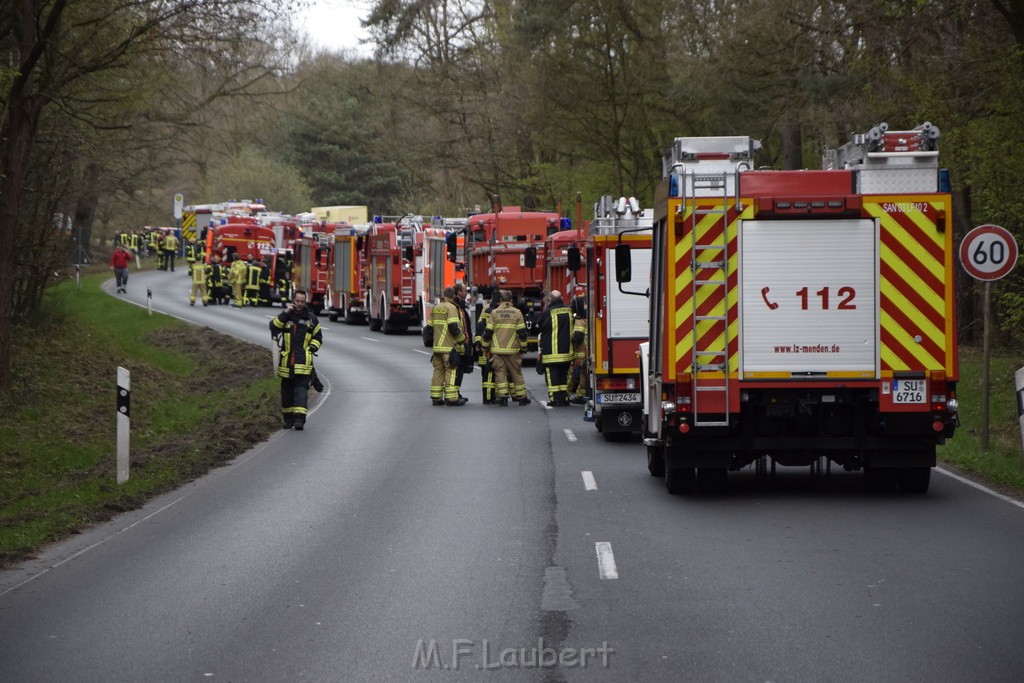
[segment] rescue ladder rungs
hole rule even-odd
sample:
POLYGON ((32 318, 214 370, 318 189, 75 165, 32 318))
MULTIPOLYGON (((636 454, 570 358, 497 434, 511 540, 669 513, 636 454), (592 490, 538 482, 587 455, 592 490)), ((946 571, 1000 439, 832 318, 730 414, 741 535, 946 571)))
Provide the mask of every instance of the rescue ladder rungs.
POLYGON ((717 392, 721 393, 727 390, 726 389, 725 385, 720 385, 716 386, 698 386, 695 391, 702 392, 717 392))
POLYGON ((701 280, 699 279, 695 281, 695 284, 700 285, 726 285, 728 282, 721 280, 701 280))
POLYGON ((695 417, 694 426, 700 427, 717 426, 730 426, 730 422, 728 420, 722 421, 704 421, 700 420, 695 417))
POLYGON ((727 249, 728 245, 720 243, 716 244, 697 244, 693 245, 693 249, 698 251, 713 250, 723 250, 727 249))
MULTIPOLYGON (((697 364, 698 371, 726 371, 725 363, 721 363, 719 364, 697 364)), ((726 389, 723 385, 723 387, 715 389, 718 390, 725 391, 726 389)))
POLYGON ((695 208, 692 212, 692 214, 697 215, 727 215, 727 209, 697 209, 695 208))
POLYGON ((696 320, 709 320, 724 321, 728 318, 724 315, 695 315, 694 318, 696 320))

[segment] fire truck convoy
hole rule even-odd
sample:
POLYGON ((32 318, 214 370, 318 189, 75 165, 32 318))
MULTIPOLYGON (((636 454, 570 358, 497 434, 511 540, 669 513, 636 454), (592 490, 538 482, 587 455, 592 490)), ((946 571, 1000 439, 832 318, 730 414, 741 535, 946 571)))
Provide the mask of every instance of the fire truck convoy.
POLYGON ((616 203, 607 195, 595 204, 595 219, 589 224, 587 249, 588 315, 588 351, 591 374, 591 402, 586 409, 592 417, 599 432, 609 441, 642 433, 642 380, 640 363, 640 344, 648 340, 648 304, 645 291, 650 272, 652 219, 650 210, 642 213, 635 199, 620 198, 616 203), (632 280, 643 285, 632 288, 616 282, 616 248, 624 244, 630 247, 632 280))
MULTIPOLYGON (((725 488, 728 472, 753 463, 760 478, 777 464, 810 466, 813 474, 826 474, 833 461, 848 470, 863 469, 868 489, 927 492, 936 446, 952 436, 958 423, 955 389, 958 373, 955 314, 952 209, 945 173, 938 168, 937 129, 927 123, 908 131, 890 131, 883 123, 826 154, 824 170, 753 170, 753 156, 760 143, 747 137, 677 138, 663 157, 663 180, 657 191, 652 237, 647 375, 643 393, 648 470, 663 477, 670 494, 725 488)), ((616 246, 616 278, 625 289, 631 278, 631 248, 625 243, 616 246)))

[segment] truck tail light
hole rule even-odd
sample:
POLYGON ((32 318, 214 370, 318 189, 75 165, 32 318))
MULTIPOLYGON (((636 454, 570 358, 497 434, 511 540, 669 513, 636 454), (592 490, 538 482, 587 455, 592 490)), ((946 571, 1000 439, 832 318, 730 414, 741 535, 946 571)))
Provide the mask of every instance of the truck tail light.
POLYGON ((680 391, 677 396, 676 401, 677 410, 681 413, 692 413, 693 410, 692 399, 691 385, 688 384, 679 386, 680 391))

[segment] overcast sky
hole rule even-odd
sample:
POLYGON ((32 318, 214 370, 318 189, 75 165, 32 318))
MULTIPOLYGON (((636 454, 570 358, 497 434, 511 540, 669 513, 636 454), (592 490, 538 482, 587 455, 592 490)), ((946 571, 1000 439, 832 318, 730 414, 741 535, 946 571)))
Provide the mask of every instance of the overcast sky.
POLYGON ((368 56, 373 51, 367 46, 360 46, 358 41, 368 36, 358 22, 369 14, 369 0, 312 0, 311 6, 303 11, 300 24, 317 44, 325 48, 350 50, 368 56))

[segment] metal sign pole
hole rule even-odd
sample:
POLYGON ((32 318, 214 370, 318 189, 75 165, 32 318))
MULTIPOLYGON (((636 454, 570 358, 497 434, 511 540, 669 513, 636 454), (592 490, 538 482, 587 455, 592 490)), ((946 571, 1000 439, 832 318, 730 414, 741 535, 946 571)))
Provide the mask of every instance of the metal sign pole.
POLYGON ((1019 368, 1015 374, 1015 386, 1018 409, 1018 417, 1021 435, 1022 447, 1022 455, 1024 455, 1024 368, 1019 368))
POLYGON ((991 281, 985 281, 984 286, 983 317, 983 358, 982 381, 982 446, 985 451, 989 449, 989 410, 990 370, 990 297, 991 281))

